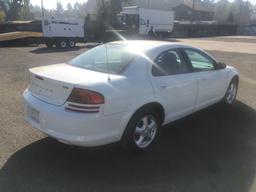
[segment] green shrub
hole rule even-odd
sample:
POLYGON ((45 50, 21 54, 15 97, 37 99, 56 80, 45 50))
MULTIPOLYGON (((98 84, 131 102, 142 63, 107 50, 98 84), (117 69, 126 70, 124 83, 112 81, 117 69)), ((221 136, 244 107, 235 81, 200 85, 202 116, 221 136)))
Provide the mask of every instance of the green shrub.
POLYGON ((0 23, 3 23, 5 20, 5 13, 4 12, 0 10, 0 23))

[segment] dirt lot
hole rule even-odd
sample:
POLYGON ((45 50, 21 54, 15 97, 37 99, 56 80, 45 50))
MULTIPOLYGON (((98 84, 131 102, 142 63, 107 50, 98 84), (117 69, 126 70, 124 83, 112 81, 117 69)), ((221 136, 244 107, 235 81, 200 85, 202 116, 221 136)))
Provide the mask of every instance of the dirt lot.
POLYGON ((47 49, 43 46, 35 47, 16 47, 0 48, 0 179, 0 191, 6 192, 13 191, 31 192, 40 191, 130 191, 207 192, 251 192, 256 191, 256 83, 256 38, 250 37, 217 37, 219 38, 181 39, 176 40, 206 49, 220 60, 238 68, 241 73, 240 87, 237 101, 231 109, 219 104, 197 113, 167 126, 163 129, 161 139, 151 152, 143 155, 133 155, 121 150, 118 146, 107 146, 93 149, 70 147, 45 137, 23 121, 22 94, 28 83, 28 69, 35 66, 64 62, 81 53, 91 46, 81 47, 71 51, 51 50, 47 49))

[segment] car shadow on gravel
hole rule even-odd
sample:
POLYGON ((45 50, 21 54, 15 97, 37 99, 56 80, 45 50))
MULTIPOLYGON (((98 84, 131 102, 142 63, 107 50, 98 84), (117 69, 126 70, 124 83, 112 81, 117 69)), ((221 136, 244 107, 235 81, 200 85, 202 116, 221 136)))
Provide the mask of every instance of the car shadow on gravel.
POLYGON ((14 191, 27 192, 48 191, 119 191, 152 191, 197 192, 201 191, 205 192, 212 191, 225 192, 229 191, 236 192, 250 192, 255 175, 256 161, 256 111, 242 103, 236 102, 233 106, 227 108, 220 104, 214 106, 166 126, 162 129, 161 138, 150 152, 143 154, 132 154, 122 149, 117 145, 112 145, 96 148, 85 148, 73 147, 61 144, 52 139, 46 138, 31 144, 21 149, 12 155, 0 171, 0 190, 5 192, 14 191))

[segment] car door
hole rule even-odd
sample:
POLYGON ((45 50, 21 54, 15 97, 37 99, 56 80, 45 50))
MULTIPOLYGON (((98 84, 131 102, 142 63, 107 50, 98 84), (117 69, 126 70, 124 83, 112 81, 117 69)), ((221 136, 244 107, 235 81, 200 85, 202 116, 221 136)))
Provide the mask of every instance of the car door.
POLYGON ((225 71, 223 70, 217 70, 215 66, 216 66, 216 61, 208 55, 205 53, 201 51, 196 49, 188 48, 189 49, 184 49, 184 52, 186 57, 189 61, 192 67, 193 67, 194 73, 198 83, 198 94, 196 102, 196 108, 194 109, 198 110, 214 103, 218 101, 224 96, 223 93, 224 87, 226 83, 225 82, 225 71))
POLYGON ((148 26, 146 22, 143 18, 140 18, 139 33, 141 35, 147 35, 148 30, 148 26))
POLYGON ((166 123, 170 122, 185 116, 193 112, 196 99, 197 91, 197 82, 194 76, 194 73, 191 73, 191 68, 185 60, 182 54, 179 49, 170 49, 162 52, 155 60, 155 65, 152 66, 151 76, 152 84, 153 85, 156 97, 161 101, 165 108, 166 114, 166 123))

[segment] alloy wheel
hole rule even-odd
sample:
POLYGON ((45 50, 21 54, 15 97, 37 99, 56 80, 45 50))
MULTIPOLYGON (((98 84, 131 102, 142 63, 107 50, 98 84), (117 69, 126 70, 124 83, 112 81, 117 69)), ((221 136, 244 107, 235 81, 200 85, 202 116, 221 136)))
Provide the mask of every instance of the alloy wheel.
POLYGON ((138 121, 140 122, 137 123, 134 135, 134 141, 137 146, 138 147, 142 149, 147 147, 152 143, 155 138, 157 130, 158 125, 156 119, 151 115, 147 115, 145 116, 138 121))
POLYGON ((235 82, 231 82, 231 84, 230 84, 228 89, 227 92, 226 96, 226 100, 228 104, 232 104, 234 101, 236 97, 237 91, 237 84, 235 82))

